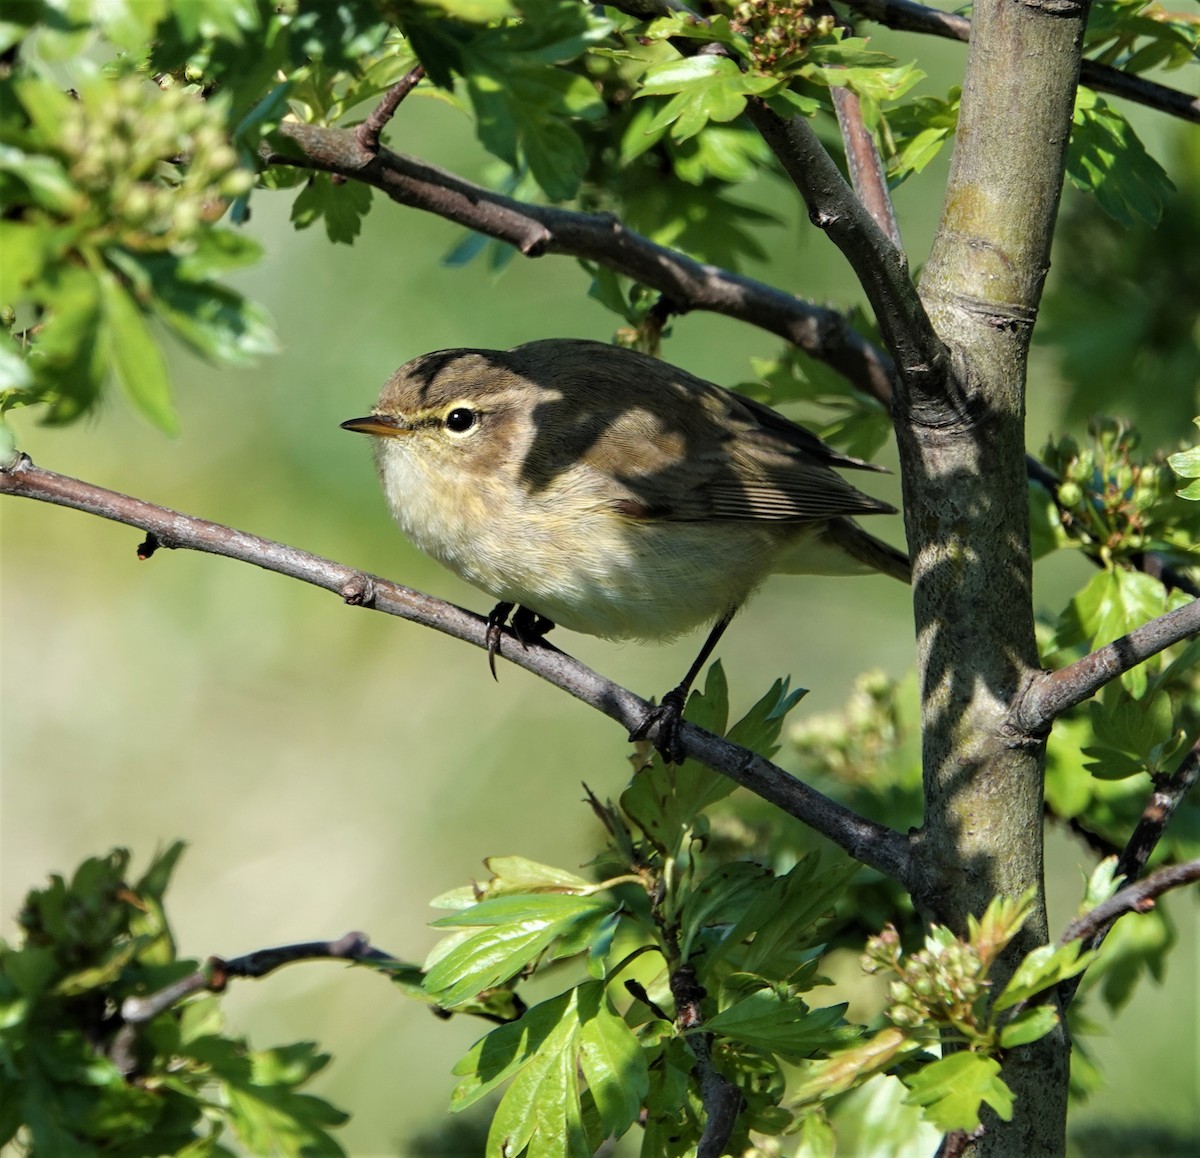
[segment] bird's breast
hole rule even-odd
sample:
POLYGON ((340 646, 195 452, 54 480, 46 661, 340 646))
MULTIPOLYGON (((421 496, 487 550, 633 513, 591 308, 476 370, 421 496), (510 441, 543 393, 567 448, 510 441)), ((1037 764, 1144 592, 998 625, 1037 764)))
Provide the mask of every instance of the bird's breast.
POLYGON ((629 517, 591 489, 583 473, 563 472, 551 486, 533 490, 496 471, 486 477, 435 477, 407 451, 402 440, 387 440, 381 449, 380 468, 388 501, 396 521, 415 545, 494 598, 521 604, 569 629, 615 639, 668 639, 714 620, 742 602, 771 571, 781 550, 797 531, 767 524, 683 522, 629 517))

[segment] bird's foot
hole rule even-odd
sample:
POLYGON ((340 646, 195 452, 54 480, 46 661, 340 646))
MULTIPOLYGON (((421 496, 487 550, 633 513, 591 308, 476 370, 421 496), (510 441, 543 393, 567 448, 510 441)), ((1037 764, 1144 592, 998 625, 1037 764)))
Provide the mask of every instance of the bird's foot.
POLYGON ((541 641, 555 626, 554 621, 524 606, 519 606, 512 620, 512 626, 514 633, 523 646, 541 641))
POLYGON ((556 625, 553 621, 523 606, 517 606, 511 602, 502 601, 493 608, 487 619, 486 643, 489 668, 494 679, 498 679, 495 666, 495 658, 500 650, 500 644, 504 628, 512 615, 511 625, 513 632, 523 647, 539 642, 556 625))
POLYGON ((683 713, 688 691, 687 686, 681 685, 665 695, 659 704, 651 708, 640 724, 629 735, 630 740, 650 740, 666 764, 681 764, 686 757, 682 744, 682 731, 683 713))
POLYGON ((495 657, 499 650, 502 633, 515 606, 512 602, 501 601, 497 603, 487 617, 487 628, 485 637, 489 668, 494 680, 498 680, 495 665, 495 657))

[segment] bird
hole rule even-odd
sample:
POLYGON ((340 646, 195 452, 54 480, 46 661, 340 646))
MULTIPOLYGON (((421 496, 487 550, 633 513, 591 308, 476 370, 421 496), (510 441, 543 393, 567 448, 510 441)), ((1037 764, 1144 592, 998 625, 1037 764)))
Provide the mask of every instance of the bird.
POLYGON ((771 573, 851 574, 878 571, 909 582, 910 564, 905 554, 860 528, 853 517, 897 511, 846 482, 834 469, 880 470, 862 459, 843 454, 773 409, 647 354, 591 340, 552 337, 501 350, 461 348, 429 352, 404 364, 388 379, 371 414, 341 423, 343 429, 373 436, 377 468, 392 516, 413 544, 498 601, 488 619, 489 663, 511 614, 514 631, 524 642, 539 638, 554 626, 615 640, 665 641, 707 624, 711 633, 687 674, 631 735, 652 738, 665 758, 680 759, 679 724, 688 691, 735 613, 771 573))

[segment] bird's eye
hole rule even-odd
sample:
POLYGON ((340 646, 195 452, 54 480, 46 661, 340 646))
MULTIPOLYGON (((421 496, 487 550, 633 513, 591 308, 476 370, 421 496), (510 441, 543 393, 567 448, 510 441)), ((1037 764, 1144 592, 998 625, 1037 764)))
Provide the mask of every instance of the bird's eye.
POLYGON ((458 406, 449 411, 444 420, 445 427, 450 431, 456 433, 463 433, 469 430, 476 424, 477 416, 475 411, 467 407, 458 406))

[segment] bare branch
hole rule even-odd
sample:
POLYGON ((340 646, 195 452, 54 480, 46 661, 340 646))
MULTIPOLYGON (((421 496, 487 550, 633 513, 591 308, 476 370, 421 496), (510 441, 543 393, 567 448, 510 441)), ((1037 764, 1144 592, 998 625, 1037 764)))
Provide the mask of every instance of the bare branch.
POLYGON ((312 169, 359 180, 378 188, 397 203, 431 212, 485 235, 509 243, 529 258, 555 252, 595 261, 666 295, 680 313, 700 309, 743 321, 780 336, 839 372, 858 388, 890 406, 894 368, 888 356, 853 330, 838 312, 813 305, 766 284, 688 258, 624 227, 616 217, 524 203, 501 195, 429 164, 381 148, 376 156, 365 155, 352 131, 285 121, 279 131, 299 148, 300 156, 276 151, 264 154, 268 163, 312 169))
POLYGON ((825 230, 849 262, 869 299, 888 348, 895 359, 900 376, 920 394, 941 395, 940 385, 948 376, 949 354, 936 334, 909 275, 907 261, 848 186, 807 119, 798 115, 783 119, 758 97, 748 100, 747 115, 774 152, 805 201, 812 223, 825 230))
POLYGON ((1043 735, 1055 719, 1068 709, 1090 698, 1105 685, 1140 663, 1173 645, 1200 632, 1200 599, 1159 616, 1124 636, 1102 647, 1063 669, 1037 674, 1017 697, 1009 715, 1010 725, 1022 735, 1043 735))
MULTIPOLYGON (((1120 856, 1114 871, 1116 876, 1131 882, 1136 881, 1165 831, 1176 809, 1200 777, 1200 741, 1196 742, 1172 777, 1160 777, 1136 827, 1120 856)), ((1071 925, 1060 940, 1064 944, 1078 937, 1083 938, 1085 949, 1099 949, 1118 916, 1131 909, 1122 909, 1104 923, 1103 918, 1097 918, 1098 927, 1084 927, 1084 933, 1073 933, 1076 927, 1093 919, 1102 905, 1071 925)), ((1077 974, 1058 985, 1059 997, 1064 1008, 1072 1001, 1083 979, 1083 974, 1077 974)), ((1126 887, 1103 904, 1109 905, 1128 892, 1126 887)), ((1154 903, 1143 899, 1135 911, 1144 911, 1154 903)), ((1154 874, 1139 884, 1143 885, 1160 874, 1154 874)))
POLYGON ((1076 940, 1087 941, 1101 937, 1124 914, 1132 912, 1147 912, 1154 908, 1158 897, 1173 889, 1200 880, 1200 857, 1181 864, 1164 867, 1143 879, 1121 889, 1116 894, 1070 924, 1060 939, 1060 945, 1076 940))
MULTIPOLYGON (((721 1158, 725 1153, 743 1103, 741 1091, 714 1066, 712 1059, 713 1034, 701 1032, 688 1034, 688 1040, 696 1059, 694 1071, 700 1087, 701 1099, 706 1117, 703 1132, 697 1147, 697 1158, 721 1158)), ((700 1007, 706 995, 691 964, 684 964, 670 972, 669 982, 676 1009, 675 1024, 680 1030, 689 1031, 703 1024, 704 1018, 700 1007)))
MULTIPOLYGON (((409 588, 277 542, 162 507, 37 467, 23 455, 12 468, 0 471, 0 492, 65 506, 141 529, 157 547, 188 549, 221 555, 277 572, 337 593, 343 600, 427 626, 487 650, 488 619, 409 588)), ((760 756, 684 721, 680 743, 685 752, 820 832, 856 859, 907 886, 910 880, 911 862, 908 836, 860 816, 760 756)), ((588 704, 632 732, 643 723, 651 705, 545 642, 522 644, 508 627, 503 630, 504 657, 588 704)))
MULTIPOLYGON (((1091 88, 1130 100, 1189 121, 1200 123, 1200 98, 1092 60, 1082 59, 1080 80, 1091 88)), ((971 21, 964 17, 930 8, 910 0, 850 0, 850 8, 887 27, 967 42, 970 36, 971 21)))
POLYGON ((210 957, 203 967, 151 994, 127 998, 121 1005, 120 1014, 124 1024, 115 1036, 109 1050, 109 1057, 126 1078, 137 1071, 136 1042, 143 1026, 187 996, 202 991, 217 993, 224 991, 229 977, 261 978, 285 964, 303 960, 334 959, 357 961, 393 962, 392 955, 372 947, 366 933, 350 932, 335 940, 301 943, 260 950, 227 961, 217 957, 210 957))
POLYGON ((1163 835, 1175 811, 1200 778, 1200 740, 1197 740, 1173 775, 1158 777, 1139 821, 1120 856, 1115 871, 1116 875, 1132 881, 1138 878, 1163 835))
POLYGON ((903 251, 899 229, 880 156, 873 137, 866 127, 862 116, 861 103, 857 94, 845 87, 836 87, 831 90, 838 122, 844 144, 848 169, 854 190, 878 226, 898 250, 903 251))
POLYGON ((422 65, 418 64, 390 88, 366 120, 359 124, 355 130, 355 135, 361 148, 368 154, 374 156, 379 152, 381 132, 406 97, 425 75, 425 71, 422 65))

